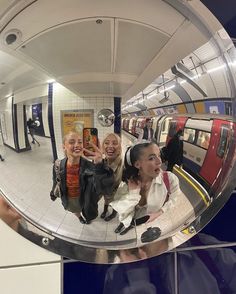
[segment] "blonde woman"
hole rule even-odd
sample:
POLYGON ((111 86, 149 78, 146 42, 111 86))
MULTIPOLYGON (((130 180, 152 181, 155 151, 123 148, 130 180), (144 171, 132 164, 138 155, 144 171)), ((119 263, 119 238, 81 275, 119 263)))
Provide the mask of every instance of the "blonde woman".
POLYGON ((113 172, 102 159, 102 153, 94 144, 95 153, 84 148, 82 139, 78 133, 74 132, 70 132, 63 138, 63 147, 65 156, 62 160, 55 162, 53 169, 53 187, 50 196, 53 201, 58 197, 55 194, 55 188, 59 181, 60 191, 60 197, 64 208, 73 213, 78 217, 81 223, 86 224, 90 223, 90 221, 96 218, 98 214, 98 200, 103 191, 111 193, 114 181, 113 172), (85 151, 93 157, 93 162, 89 161, 83 155, 85 151), (58 166, 60 173, 56 172, 56 165, 58 166))
POLYGON ((122 151, 121 144, 121 140, 119 136, 117 134, 113 133, 108 133, 110 134, 107 134, 102 143, 102 151, 105 157, 105 160, 108 166, 113 170, 114 174, 114 181, 113 192, 110 194, 104 194, 104 208, 102 213, 101 216, 105 221, 109 221, 115 217, 117 213, 113 208, 111 215, 107 215, 110 202, 113 201, 114 195, 121 181, 122 175, 122 164, 121 149, 122 151))

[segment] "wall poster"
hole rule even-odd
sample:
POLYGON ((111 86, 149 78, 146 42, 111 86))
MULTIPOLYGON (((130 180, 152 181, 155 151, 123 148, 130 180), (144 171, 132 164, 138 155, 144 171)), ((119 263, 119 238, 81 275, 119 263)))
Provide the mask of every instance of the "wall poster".
POLYGON ((82 138, 83 128, 89 128, 94 127, 94 111, 93 109, 89 109, 87 110, 62 110, 61 113, 61 123, 62 137, 66 136, 65 135, 71 131, 75 131, 79 133, 82 138))

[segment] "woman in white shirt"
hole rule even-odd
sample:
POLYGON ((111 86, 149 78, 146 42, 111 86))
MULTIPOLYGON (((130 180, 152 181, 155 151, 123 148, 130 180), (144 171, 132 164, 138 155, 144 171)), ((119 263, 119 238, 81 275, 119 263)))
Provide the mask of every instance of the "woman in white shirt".
POLYGON ((116 229, 115 232, 123 235, 133 227, 134 221, 132 220, 144 215, 149 215, 148 223, 159 217, 164 212, 174 205, 177 194, 180 191, 178 178, 171 172, 163 172, 161 169, 161 165, 160 150, 156 143, 144 141, 146 142, 140 142, 128 149, 125 154, 123 178, 114 198, 115 200, 109 204, 118 212, 120 224, 116 229), (163 177, 164 173, 166 174, 167 181, 163 177))

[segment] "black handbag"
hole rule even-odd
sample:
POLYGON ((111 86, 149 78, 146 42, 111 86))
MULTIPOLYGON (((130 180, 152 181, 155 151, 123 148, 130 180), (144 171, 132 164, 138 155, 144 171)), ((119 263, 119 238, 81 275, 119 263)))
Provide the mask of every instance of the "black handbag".
POLYGON ((60 186, 61 184, 60 167, 60 163, 61 161, 57 159, 54 164, 54 168, 56 176, 56 183, 53 187, 50 193, 51 200, 55 201, 57 197, 58 198, 61 198, 61 190, 60 186))

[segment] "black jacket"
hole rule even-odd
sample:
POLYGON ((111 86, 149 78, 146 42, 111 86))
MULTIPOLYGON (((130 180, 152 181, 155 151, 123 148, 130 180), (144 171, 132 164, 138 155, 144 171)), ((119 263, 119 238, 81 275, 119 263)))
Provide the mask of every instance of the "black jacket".
MULTIPOLYGON (((149 128, 145 127, 143 129, 143 138, 142 139, 148 140, 148 129, 149 128)), ((150 128, 150 132, 151 140, 153 137, 153 130, 154 129, 150 128)))
MULTIPOLYGON (((107 166, 104 162, 97 164, 96 165, 81 156, 80 162, 79 177, 79 187, 80 191, 79 195, 79 202, 82 209, 82 213, 86 221, 90 221, 96 218, 98 214, 98 203, 100 196, 105 194, 107 195, 112 193, 113 189, 114 179, 113 170, 107 166)), ((61 198, 62 204, 66 210, 68 206, 68 198, 66 182, 66 172, 67 158, 65 158, 60 161, 60 184, 61 198)), ((53 185, 52 190, 50 194, 52 200, 55 200, 53 193, 54 189, 56 185, 56 174, 54 166, 53 169, 53 185)))
POLYGON ((167 146, 167 159, 169 163, 177 164, 180 165, 183 163, 183 141, 179 139, 179 137, 178 136, 174 136, 169 142, 167 146))

